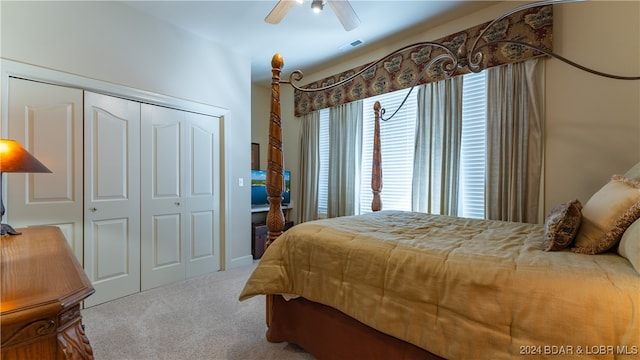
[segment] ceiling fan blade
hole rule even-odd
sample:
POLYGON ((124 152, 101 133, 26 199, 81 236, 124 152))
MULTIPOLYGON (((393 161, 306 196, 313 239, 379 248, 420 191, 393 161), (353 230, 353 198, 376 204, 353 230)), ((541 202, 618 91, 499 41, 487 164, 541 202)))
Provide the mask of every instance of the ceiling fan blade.
POLYGON ((277 24, 282 20, 289 10, 294 4, 296 0, 279 0, 278 2, 270 12, 265 18, 265 22, 272 24, 277 24))
POLYGON ((360 20, 348 0, 328 0, 328 2, 335 14, 336 15, 346 31, 349 31, 354 29, 360 25, 360 20))

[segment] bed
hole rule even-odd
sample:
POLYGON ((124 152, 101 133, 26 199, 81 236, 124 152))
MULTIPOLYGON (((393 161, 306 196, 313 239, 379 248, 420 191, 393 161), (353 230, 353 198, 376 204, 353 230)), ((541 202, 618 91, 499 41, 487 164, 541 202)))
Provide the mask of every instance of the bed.
MULTIPOLYGON (((280 77, 283 59, 277 54, 272 61, 273 71, 269 157, 267 188, 270 200, 268 248, 240 294, 240 300, 259 295, 267 295, 267 341, 296 343, 318 359, 470 359, 552 358, 637 358, 640 350, 640 163, 622 175, 615 176, 585 204, 574 201, 560 205, 548 214, 544 224, 534 224, 472 219, 422 213, 382 210, 378 195, 381 190, 379 139, 375 141, 372 189, 375 196, 372 213, 306 222, 295 226, 283 234, 284 218, 280 205, 282 190, 282 140, 279 91, 280 77)), ((480 72, 478 49, 489 46, 475 44, 468 50, 454 52, 442 47, 445 71, 463 66, 480 72)), ((639 80, 639 76, 615 76, 587 69, 546 49, 536 48, 540 52, 598 75, 627 80, 639 80)), ((555 2, 541 2, 520 7, 506 15, 555 2)), ((380 116, 380 104, 376 104, 376 125, 380 116)), ((504 17, 489 22, 488 28, 504 17)))

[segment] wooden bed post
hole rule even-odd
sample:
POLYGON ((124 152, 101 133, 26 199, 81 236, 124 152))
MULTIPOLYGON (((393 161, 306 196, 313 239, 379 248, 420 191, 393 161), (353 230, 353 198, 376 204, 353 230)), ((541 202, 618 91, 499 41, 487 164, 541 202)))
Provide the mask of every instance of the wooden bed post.
POLYGON ((285 221, 281 206, 284 185, 282 139, 281 117, 280 94, 280 75, 284 62, 282 56, 276 52, 271 61, 272 69, 271 100, 270 113, 268 156, 268 165, 266 179, 266 189, 270 205, 269 211, 266 218, 266 224, 268 231, 268 237, 265 244, 265 250, 282 232, 285 221))
POLYGON ((371 206, 372 211, 376 212, 382 210, 382 203, 380 193, 382 186, 382 175, 381 156, 380 133, 380 113, 381 105, 379 101, 376 101, 374 105, 374 131, 372 171, 372 176, 371 185, 373 194, 373 198, 371 206))
MULTIPOLYGON (((268 235, 265 244, 265 249, 282 234, 285 219, 282 211, 281 204, 284 186, 282 139, 280 96, 280 75, 284 62, 282 56, 276 52, 271 61, 272 69, 271 100, 270 111, 268 158, 268 163, 266 181, 266 188, 270 206, 266 219, 266 224, 268 231, 268 235)), ((274 299, 276 295, 270 294, 266 296, 266 323, 268 328, 272 322, 274 299)))

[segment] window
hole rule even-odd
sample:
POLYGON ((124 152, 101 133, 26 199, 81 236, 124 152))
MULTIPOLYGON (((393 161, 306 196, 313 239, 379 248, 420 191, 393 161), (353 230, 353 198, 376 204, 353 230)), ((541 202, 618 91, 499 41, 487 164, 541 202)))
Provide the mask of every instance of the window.
POLYGON ((460 190, 458 213, 461 217, 484 218, 484 210, 486 146, 486 116, 487 112, 486 85, 486 74, 482 73, 472 73, 464 76, 463 92, 461 157, 460 190))
MULTIPOLYGON (((411 93, 407 101, 393 118, 388 121, 381 121, 380 128, 382 167, 382 174, 383 178, 381 196, 383 209, 406 210, 411 210, 411 184, 412 180, 417 103, 416 88, 411 93)), ((360 194, 360 213, 371 212, 371 205, 373 198, 371 186, 371 175, 373 151, 374 121, 373 107, 376 101, 380 101, 381 105, 387 110, 386 117, 390 116, 400 105, 410 89, 405 89, 365 99, 363 103, 363 143, 360 194)))
MULTIPOLYGON (((465 217, 484 218, 484 187, 486 106, 485 73, 472 73, 464 76, 463 95, 463 124, 462 135, 460 197, 458 214, 465 217)), ((417 107, 417 92, 414 88, 403 106, 388 123, 381 120, 381 149, 383 180, 381 195, 383 209, 394 210, 411 210, 411 189, 415 140, 415 127, 417 107)), ((360 213, 371 212, 371 204, 373 197, 371 185, 374 121, 373 107, 376 101, 380 102, 387 111, 386 117, 390 116, 400 105, 409 90, 405 89, 364 99, 362 159, 360 194, 353 194, 360 197, 360 213)), ((320 137, 319 216, 327 216, 327 199, 329 140, 328 128, 329 110, 324 108, 320 113, 320 137)))
POLYGON ((329 109, 321 109, 319 118, 320 117, 319 153, 320 151, 319 160, 320 164, 319 168, 318 211, 318 215, 321 217, 326 217, 327 213, 328 189, 328 170, 329 148, 329 109))

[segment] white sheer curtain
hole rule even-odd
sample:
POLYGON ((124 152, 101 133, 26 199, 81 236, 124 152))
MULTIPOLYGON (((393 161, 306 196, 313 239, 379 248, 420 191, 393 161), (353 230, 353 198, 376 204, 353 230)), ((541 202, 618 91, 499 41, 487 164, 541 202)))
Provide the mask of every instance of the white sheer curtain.
POLYGON ((536 223, 538 218, 539 193, 541 182, 543 148, 543 122, 544 60, 537 58, 521 62, 488 69, 487 86, 488 107, 487 122, 487 157, 485 213, 488 219, 536 223))
POLYGON ((462 128, 462 75, 454 78, 423 85, 418 90, 414 163, 412 187, 412 210, 426 213, 449 215, 457 215, 458 203, 458 190, 462 128))
POLYGON ((329 157, 329 170, 327 214, 329 218, 355 214, 355 209, 359 208, 358 198, 360 181, 359 174, 361 162, 363 109, 362 101, 357 101, 330 108, 329 113, 329 142, 330 146, 329 157))
POLYGON ((319 181, 318 177, 319 171, 319 134, 320 122, 319 111, 315 111, 304 115, 301 119, 300 135, 301 143, 301 153, 299 159, 299 168, 298 181, 299 195, 296 202, 297 216, 296 223, 301 223, 307 221, 318 219, 318 185, 319 181))

